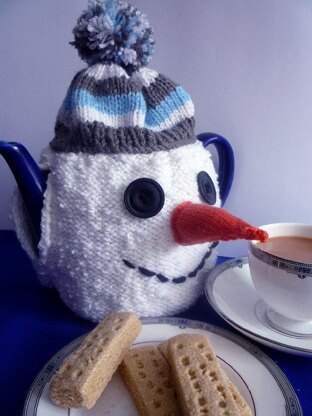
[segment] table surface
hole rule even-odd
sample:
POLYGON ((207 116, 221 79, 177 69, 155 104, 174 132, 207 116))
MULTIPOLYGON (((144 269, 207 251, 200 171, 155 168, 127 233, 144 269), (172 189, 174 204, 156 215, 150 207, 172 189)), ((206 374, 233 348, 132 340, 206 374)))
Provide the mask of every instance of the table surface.
MULTIPOLYGON (((29 389, 36 376, 51 357, 68 343, 93 328, 94 324, 76 316, 62 303, 56 291, 52 289, 43 288, 38 281, 29 259, 20 246, 13 231, 0 230, 1 291, 0 296, 0 392, 1 415, 10 416, 17 416, 22 414, 25 399, 29 389)), ((312 415, 312 358, 292 355, 269 348, 248 339, 255 344, 275 362, 287 376, 297 394, 305 416, 312 415)), ((210 306, 203 295, 193 306, 178 317, 203 321, 221 327, 239 335, 245 337, 226 323, 210 306)), ((218 263, 227 259, 219 258, 218 263)))

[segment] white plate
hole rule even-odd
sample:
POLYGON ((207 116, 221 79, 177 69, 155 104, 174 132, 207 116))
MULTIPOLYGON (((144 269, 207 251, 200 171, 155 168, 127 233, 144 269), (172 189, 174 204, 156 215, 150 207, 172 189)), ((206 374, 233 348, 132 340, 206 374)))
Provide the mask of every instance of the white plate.
MULTIPOLYGON (((158 343, 168 339, 173 336, 182 333, 204 333, 208 336, 226 374, 235 384, 251 408, 254 416, 302 416, 302 411, 296 395, 291 385, 283 373, 271 359, 252 344, 238 336, 217 327, 201 322, 177 318, 146 318, 142 319, 143 327, 142 332, 136 340, 134 345, 149 343, 158 343)), ((24 409, 23 416, 77 416, 116 415, 137 416, 138 414, 124 385, 118 373, 115 374, 93 409, 88 411, 77 409, 63 409, 55 406, 51 403, 48 393, 49 384, 53 374, 63 361, 80 345, 82 336, 64 348, 49 361, 36 378, 27 397, 24 409)))
POLYGON ((298 355, 311 356, 312 352, 312 337, 300 335, 288 334, 272 326, 266 314, 266 306, 259 296, 256 292, 250 274, 247 256, 227 261, 214 268, 208 277, 205 286, 205 293, 208 301, 218 314, 230 324, 245 335, 265 345, 281 351, 298 355))

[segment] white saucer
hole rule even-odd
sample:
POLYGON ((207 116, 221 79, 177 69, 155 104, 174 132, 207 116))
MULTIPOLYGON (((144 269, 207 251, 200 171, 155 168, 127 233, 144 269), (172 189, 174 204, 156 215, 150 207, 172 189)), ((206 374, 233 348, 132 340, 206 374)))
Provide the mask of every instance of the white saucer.
MULTIPOLYGON (((281 370, 266 354, 243 338, 225 330, 203 322, 189 320, 181 318, 161 317, 157 318, 141 318, 143 326, 140 334, 135 341, 133 345, 158 344, 176 335, 184 333, 201 333, 208 336, 220 362, 221 366, 229 378, 235 385, 249 406, 253 416, 303 416, 302 410, 296 394, 289 381, 281 370)), ((38 375, 33 384, 26 399, 23 416, 96 416, 103 415, 118 416, 122 415, 131 416, 138 416, 138 413, 124 384, 118 372, 116 372, 94 407, 90 410, 61 408, 53 405, 49 396, 49 385, 54 373, 68 356, 77 349, 83 338, 82 336, 66 346, 53 357, 45 366, 38 375)))
POLYGON ((312 356, 312 336, 303 335, 289 334, 279 329, 271 323, 267 312, 265 303, 261 300, 255 290, 251 279, 247 257, 243 257, 224 262, 212 270, 207 279, 205 287, 205 293, 209 303, 219 315, 240 332, 258 342, 284 352, 307 356, 312 356))

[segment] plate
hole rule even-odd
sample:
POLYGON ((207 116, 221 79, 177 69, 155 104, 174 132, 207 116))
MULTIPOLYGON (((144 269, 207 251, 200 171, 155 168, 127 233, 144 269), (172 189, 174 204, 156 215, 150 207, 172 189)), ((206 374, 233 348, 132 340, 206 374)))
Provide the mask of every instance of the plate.
POLYGON ((205 286, 205 293, 208 301, 215 311, 232 326, 245 335, 262 344, 281 351, 298 355, 312 356, 312 338, 305 335, 287 333, 273 325, 266 313, 267 309, 265 303, 261 300, 254 287, 249 270, 248 257, 242 257, 227 261, 214 268, 208 277, 205 286))
MULTIPOLYGON (((161 317, 163 318, 142 318, 142 331, 135 341, 134 345, 139 345, 151 343, 159 343, 181 333, 202 333, 208 336, 219 359, 222 367, 230 379, 237 387, 251 408, 254 416, 265 416, 269 415, 280 416, 302 416, 302 411, 297 397, 287 378, 275 363, 259 349, 241 337, 222 329, 203 322, 174 318, 161 317)), ((118 416, 122 415, 137 416, 137 412, 118 372, 112 378, 101 397, 93 408, 89 410, 60 408, 53 405, 49 398, 48 390, 51 379, 54 373, 61 364, 71 353, 77 349, 84 337, 80 337, 65 347, 50 360, 41 371, 33 383, 25 403, 23 416, 90 416, 103 415, 118 416)))

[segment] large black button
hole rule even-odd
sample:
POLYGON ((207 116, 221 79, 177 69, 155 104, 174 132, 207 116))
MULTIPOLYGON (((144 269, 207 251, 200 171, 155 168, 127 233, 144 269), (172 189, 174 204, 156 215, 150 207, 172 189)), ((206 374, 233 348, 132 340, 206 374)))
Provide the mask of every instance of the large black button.
POLYGON ((149 178, 139 178, 129 184, 125 192, 124 197, 124 202, 126 207, 131 214, 137 217, 142 218, 149 218, 154 216, 158 214, 161 210, 164 204, 165 197, 164 192, 160 184, 154 180, 149 178))
POLYGON ((204 171, 200 171, 197 176, 198 188, 201 196, 204 200, 206 202, 211 205, 214 205, 216 202, 216 192, 215 187, 211 178, 208 174, 208 173, 204 171))

